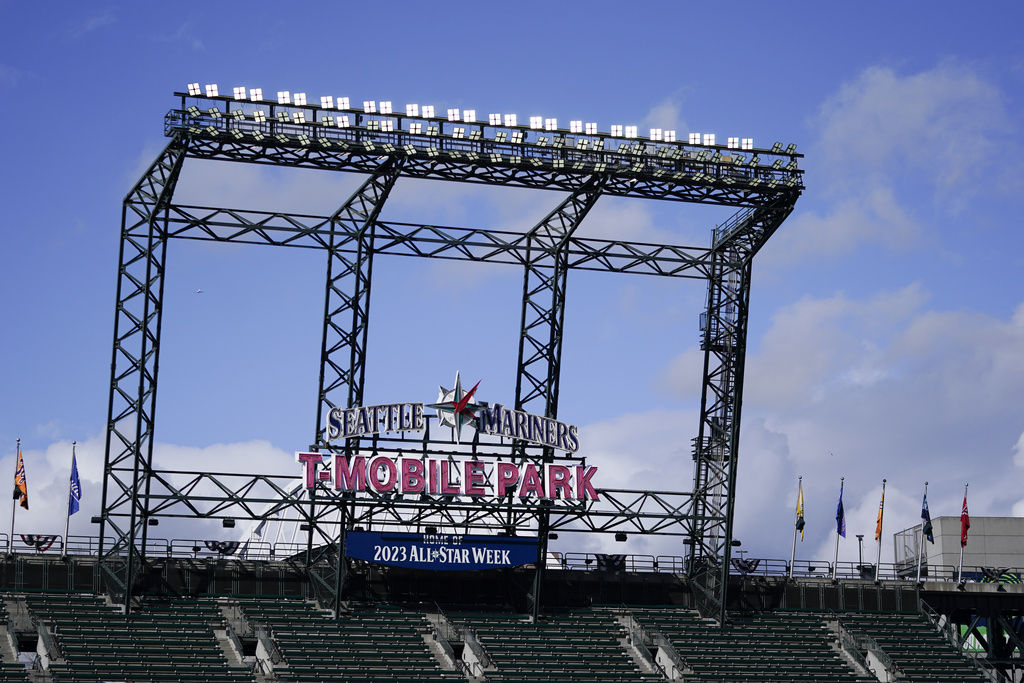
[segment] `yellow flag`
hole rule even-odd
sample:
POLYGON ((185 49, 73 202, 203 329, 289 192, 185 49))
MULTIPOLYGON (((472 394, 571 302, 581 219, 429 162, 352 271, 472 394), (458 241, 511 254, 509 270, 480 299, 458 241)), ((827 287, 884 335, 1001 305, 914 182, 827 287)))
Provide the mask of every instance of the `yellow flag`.
POLYGON ((882 493, 877 518, 875 534, 875 540, 878 541, 881 539, 883 522, 884 500, 884 483, 883 485, 882 493))
POLYGON ((804 507, 802 489, 802 482, 799 488, 796 512, 796 528, 800 533, 800 540, 804 541, 804 528, 805 524, 804 515, 804 507))

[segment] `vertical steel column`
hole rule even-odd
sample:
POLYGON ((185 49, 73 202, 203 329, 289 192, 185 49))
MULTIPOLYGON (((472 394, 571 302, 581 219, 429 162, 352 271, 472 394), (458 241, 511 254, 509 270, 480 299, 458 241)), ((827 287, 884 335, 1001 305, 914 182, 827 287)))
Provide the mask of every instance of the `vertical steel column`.
MULTIPOLYGON (((317 448, 332 451, 339 450, 326 439, 326 417, 331 408, 339 405, 349 407, 361 404, 365 379, 366 353, 372 273, 374 225, 401 171, 401 164, 389 159, 331 216, 328 258, 315 443, 317 448)), ((310 577, 324 604, 333 604, 337 615, 343 588, 345 569, 344 554, 345 524, 341 524, 338 539, 331 539, 333 548, 326 546, 318 559, 312 557, 314 535, 316 531, 315 489, 310 492, 307 546, 307 556, 311 565, 326 556, 329 569, 325 578, 310 572, 310 577)), ((348 453, 359 449, 358 440, 350 441, 341 449, 348 453)))
POLYGON ((108 590, 129 606, 134 579, 145 558, 151 472, 166 249, 166 209, 172 196, 187 150, 187 142, 175 137, 125 198, 122 211, 122 225, 108 411, 99 553, 104 581, 108 590), (104 548, 109 525, 111 547, 104 548), (118 523, 117 518, 128 517, 128 526, 118 523))
MULTIPOLYGON (((527 234, 527 257, 524 283, 516 393, 516 409, 545 415, 550 418, 557 418, 561 356, 568 267, 568 242, 573 233, 601 195, 604 183, 604 178, 593 177, 581 188, 570 195, 527 234)), ((548 512, 541 512, 538 521, 539 546, 533 597, 533 615, 535 623, 539 614, 541 589, 543 581, 547 551, 548 512)), ((544 461, 551 459, 551 449, 545 448, 544 461)))

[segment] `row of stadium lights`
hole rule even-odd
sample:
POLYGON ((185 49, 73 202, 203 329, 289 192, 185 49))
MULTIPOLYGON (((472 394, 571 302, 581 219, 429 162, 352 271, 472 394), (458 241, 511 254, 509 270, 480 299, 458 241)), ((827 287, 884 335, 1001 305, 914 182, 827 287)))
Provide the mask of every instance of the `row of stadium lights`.
MULTIPOLYGON (((284 105, 308 106, 305 92, 292 94, 288 91, 278 91, 276 103, 284 105)), ((406 117, 435 118, 435 109, 433 105, 406 104, 406 117)), ((477 123, 475 110, 447 109, 447 119, 451 122, 477 123)), ((377 101, 363 101, 363 113, 370 114, 393 115, 392 102, 381 101, 378 112, 377 101)), ((262 89, 258 88, 249 89, 247 98, 246 87, 234 87, 233 100, 264 101, 262 89)), ((489 114, 489 126, 518 127, 517 114, 489 114)), ((532 116, 528 128, 535 130, 554 131, 558 129, 557 119, 532 116)), ((322 109, 351 110, 349 97, 338 97, 336 104, 332 96, 320 97, 322 109)), ((570 132, 588 135, 598 135, 597 122, 570 121, 570 132)), ((638 137, 638 126, 625 126, 617 124, 611 126, 610 136, 634 139, 638 137)), ((647 139, 653 141, 676 142, 676 131, 651 128, 647 139)), ((715 134, 689 133, 689 145, 716 146, 715 134)), ((730 137, 727 144, 728 149, 753 150, 753 139, 730 137)), ((205 85, 205 97, 219 97, 218 84, 205 85)), ((203 97, 199 83, 188 84, 188 95, 203 97)), ((348 117, 342 116, 337 119, 337 127, 349 127, 348 117)), ((304 115, 300 112, 294 114, 294 123, 305 123, 304 115)), ((393 122, 384 120, 382 128, 385 132, 393 130, 393 122)))

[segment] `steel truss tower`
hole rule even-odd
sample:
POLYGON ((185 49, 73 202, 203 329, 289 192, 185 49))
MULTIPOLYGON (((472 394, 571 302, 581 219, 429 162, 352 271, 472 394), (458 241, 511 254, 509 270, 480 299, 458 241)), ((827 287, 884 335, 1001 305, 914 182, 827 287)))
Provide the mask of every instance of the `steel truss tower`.
POLYGON ((378 113, 374 107, 337 109, 326 97, 321 106, 253 101, 237 90, 234 99, 194 89, 164 119, 169 143, 124 200, 112 361, 100 542, 106 588, 129 604, 140 576, 148 571, 148 526, 159 517, 261 520, 285 510, 298 514, 308 532, 308 564, 317 595, 329 605, 341 600, 344 587, 344 533, 328 534, 328 516, 342 514, 341 529, 372 523, 379 526, 439 526, 496 533, 536 532, 542 542, 537 564, 543 568, 548 533, 553 530, 677 535, 689 545, 689 570, 703 613, 724 619, 732 528, 752 258, 791 212, 804 186, 794 146, 756 149, 750 144, 679 143, 654 137, 642 139, 563 129, 542 131, 521 126, 425 116, 378 113), (327 442, 324 421, 330 408, 362 405, 374 258, 397 255, 520 265, 524 272, 515 408, 557 419, 567 277, 572 269, 702 279, 708 282, 707 309, 701 320, 705 359, 700 421, 694 442, 695 482, 691 493, 600 490, 602 502, 489 499, 467 502, 342 493, 318 485, 304 501, 295 496, 297 476, 158 470, 152 463, 167 244, 172 238, 319 249, 327 256, 315 448, 323 452, 406 453, 447 457, 463 452, 541 464, 566 457, 524 442, 458 444, 430 422, 422 436, 384 435, 327 442), (173 193, 184 163, 191 158, 359 173, 367 180, 330 216, 315 216, 176 204, 173 193), (379 217, 391 191, 402 177, 560 191, 567 196, 533 228, 519 232, 388 222, 379 217), (601 196, 721 205, 739 210, 732 219, 714 229, 710 248, 579 238, 575 231, 601 196))

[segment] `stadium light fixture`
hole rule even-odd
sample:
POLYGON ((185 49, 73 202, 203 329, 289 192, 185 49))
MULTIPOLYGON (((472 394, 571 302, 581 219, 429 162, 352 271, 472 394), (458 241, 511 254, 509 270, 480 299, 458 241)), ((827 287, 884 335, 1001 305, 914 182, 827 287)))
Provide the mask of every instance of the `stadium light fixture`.
POLYGON ((307 104, 306 95, 305 93, 296 93, 293 98, 293 102, 295 105, 304 106, 307 104))
POLYGON ((505 114, 503 118, 504 118, 504 125, 507 127, 513 127, 517 126, 517 114, 505 114))
POLYGON ((773 153, 781 153, 782 151, 782 143, 780 142, 775 142, 772 147, 770 151, 773 153))
POLYGON ((411 123, 409 133, 418 135, 422 133, 422 123, 411 123))
POLYGON ((243 85, 239 87, 234 87, 233 91, 233 95, 234 99, 239 100, 246 100, 246 89, 243 85))
POLYGON ((689 144, 694 145, 699 145, 701 142, 701 133, 689 133, 689 144))
POLYGON ((735 149, 739 148, 739 138, 735 137, 727 137, 727 147, 730 149, 735 149))
POLYGON ((435 109, 434 105, 423 105, 421 112, 421 116, 424 118, 435 118, 435 109))
POLYGON ((489 121, 490 125, 494 126, 501 125, 501 113, 493 113, 489 115, 489 121))
POLYGON ((256 110, 253 114, 254 121, 258 123, 264 123, 266 119, 266 112, 262 110, 256 110))
POLYGON ((637 126, 625 126, 625 138, 637 138, 637 126))
POLYGON ((543 117, 537 116, 531 116, 529 119, 529 125, 531 129, 537 130, 542 129, 543 125, 543 117))
POLYGON ((447 115, 448 121, 452 122, 459 121, 460 117, 460 110, 456 108, 449 108, 448 111, 448 117, 447 115))
POLYGON ((649 132, 649 139, 653 141, 662 141, 662 129, 658 128, 652 128, 649 132))
POLYGON ((188 86, 188 94, 191 96, 201 96, 202 92, 201 88, 199 83, 189 83, 188 86))
POLYGON ((250 90, 250 101, 262 101, 263 97, 262 88, 254 88, 250 90))
POLYGON ((366 113, 376 113, 376 101, 363 101, 363 111, 366 113))
POLYGON ((611 126, 611 135, 614 137, 623 137, 623 125, 619 124, 615 124, 611 126))
POLYGON ((741 140, 741 149, 746 150, 753 150, 753 138, 745 138, 741 140))
POLYGON ((476 110, 470 109, 472 110, 463 110, 463 122, 468 123, 472 123, 476 121, 476 110))
POLYGON ((245 116, 241 109, 231 111, 231 115, 232 119, 237 121, 244 120, 245 116))
POLYGON ((419 104, 406 104, 406 115, 412 117, 419 117, 419 104))
POLYGON ((515 144, 521 144, 524 139, 524 135, 525 135, 523 131, 514 131, 511 136, 511 142, 515 144))
POLYGON ((385 120, 381 122, 381 127, 382 131, 387 132, 394 132, 394 120, 385 120))
POLYGON ((382 101, 380 104, 380 114, 392 114, 392 101, 382 101))
POLYGON ((339 116, 336 122, 336 126, 340 128, 346 128, 350 126, 349 116, 345 115, 343 116, 339 116))
POLYGON ((583 126, 582 121, 578 120, 570 120, 570 133, 583 133, 583 126))
POLYGON ((206 97, 219 97, 218 90, 218 84, 207 84, 206 87, 206 97))
POLYGON ((294 112, 293 115, 293 123, 300 124, 305 124, 305 119, 304 112, 294 112))
POLYGON ((589 135, 596 135, 598 131, 597 130, 597 122, 589 122, 585 124, 585 133, 589 135))
POLYGON ((715 134, 703 134, 703 144, 712 146, 716 144, 715 139, 715 134))
POLYGON ((277 98, 279 104, 290 104, 291 100, 290 91, 278 91, 277 98))
POLYGON ((545 130, 549 131, 553 131, 557 130, 557 118, 545 118, 545 130))
POLYGON ((664 132, 664 141, 669 142, 676 142, 676 130, 669 130, 664 132))
POLYGON ((459 127, 455 127, 453 131, 452 137, 456 139, 463 139, 465 132, 465 128, 459 127))
POLYGON ((350 97, 343 97, 339 96, 337 99, 336 106, 339 109, 350 109, 350 97))
POLYGON ((323 96, 319 99, 321 99, 321 107, 327 109, 334 109, 333 96, 323 96))
POLYGON ((495 134, 495 141, 500 143, 506 141, 506 135, 507 135, 505 131, 500 131, 495 134))
POLYGON ((786 151, 785 149, 786 154, 794 154, 796 151, 797 145, 793 143, 792 143, 787 146, 786 151))

